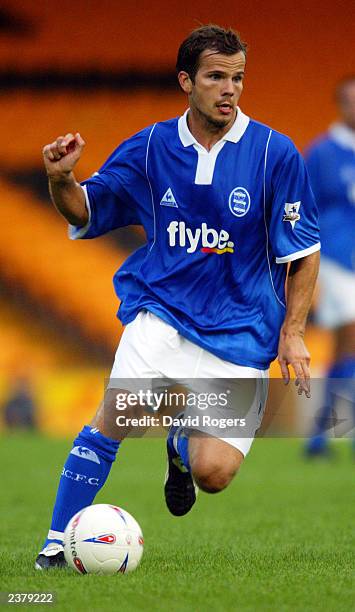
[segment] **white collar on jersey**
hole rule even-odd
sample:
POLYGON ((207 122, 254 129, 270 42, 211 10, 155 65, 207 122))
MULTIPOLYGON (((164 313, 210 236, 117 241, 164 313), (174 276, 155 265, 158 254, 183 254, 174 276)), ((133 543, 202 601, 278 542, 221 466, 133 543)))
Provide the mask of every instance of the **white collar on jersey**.
MULTIPOLYGON (((232 127, 223 137, 219 142, 226 141, 237 143, 241 138, 246 130, 250 120, 250 118, 242 112, 240 108, 238 107, 237 117, 232 127)), ((187 109, 182 117, 180 117, 178 121, 178 131, 180 139, 184 147, 187 147, 191 145, 195 145, 202 146, 194 137, 189 130, 187 122, 187 116, 189 109, 187 109)))
POLYGON ((355 131, 353 130, 345 124, 339 122, 334 124, 330 126, 329 133, 331 138, 339 145, 344 148, 353 150, 355 153, 355 131))

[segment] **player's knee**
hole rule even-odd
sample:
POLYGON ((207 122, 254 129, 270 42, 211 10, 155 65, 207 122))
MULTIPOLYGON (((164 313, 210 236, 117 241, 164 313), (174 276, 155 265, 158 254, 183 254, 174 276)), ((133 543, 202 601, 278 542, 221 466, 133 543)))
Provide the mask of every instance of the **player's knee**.
POLYGON ((199 488, 205 492, 210 493, 218 493, 227 487, 233 478, 237 471, 237 469, 216 463, 196 462, 192 467, 192 474, 195 481, 199 488))

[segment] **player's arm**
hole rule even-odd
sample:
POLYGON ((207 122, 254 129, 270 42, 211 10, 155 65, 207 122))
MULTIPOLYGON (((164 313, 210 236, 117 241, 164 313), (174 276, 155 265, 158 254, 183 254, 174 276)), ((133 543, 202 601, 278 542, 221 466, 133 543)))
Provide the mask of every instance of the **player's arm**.
POLYGON ((49 183, 49 190, 53 203, 57 209, 66 219, 71 225, 78 226, 85 226, 89 219, 89 215, 86 207, 84 190, 76 180, 73 171, 74 167, 81 156, 85 143, 78 132, 74 135, 70 133, 63 137, 58 137, 53 143, 46 145, 43 149, 43 157, 49 183))
POLYGON ((311 305, 312 297, 318 273, 320 255, 318 251, 308 256, 291 262, 287 280, 287 306, 285 319, 280 332, 278 358, 283 378, 286 384, 290 381, 289 365, 291 365, 297 378, 296 382, 299 386, 299 393, 305 392, 306 396, 310 398, 310 355, 305 345, 304 338, 307 316, 311 305))

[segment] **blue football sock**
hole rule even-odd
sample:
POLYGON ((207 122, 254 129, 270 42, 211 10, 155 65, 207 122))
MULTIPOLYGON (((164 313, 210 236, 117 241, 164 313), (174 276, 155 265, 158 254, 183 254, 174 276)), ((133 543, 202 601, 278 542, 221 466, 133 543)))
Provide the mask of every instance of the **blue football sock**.
POLYGON ((189 461, 188 444, 188 438, 184 433, 182 429, 181 429, 177 437, 176 445, 177 451, 183 463, 187 469, 191 472, 191 469, 189 461))
POLYGON ((333 364, 328 372, 325 389, 324 404, 316 418, 315 428, 308 446, 311 451, 323 450, 326 446, 326 437, 327 431, 332 425, 334 412, 338 397, 347 396, 351 402, 355 421, 355 399, 354 394, 355 364, 355 357, 347 356, 338 361, 333 364))
POLYGON ((179 455, 185 467, 191 472, 191 469, 189 461, 188 446, 188 438, 185 433, 182 426, 178 426, 170 429, 168 437, 169 448, 173 451, 178 455, 179 455))
POLYGON ((100 433, 98 429, 86 425, 75 440, 71 451, 62 471, 52 517, 51 526, 44 547, 53 542, 62 543, 64 530, 71 517, 81 509, 92 504, 95 497, 106 481, 117 452, 120 442, 109 438, 100 433))

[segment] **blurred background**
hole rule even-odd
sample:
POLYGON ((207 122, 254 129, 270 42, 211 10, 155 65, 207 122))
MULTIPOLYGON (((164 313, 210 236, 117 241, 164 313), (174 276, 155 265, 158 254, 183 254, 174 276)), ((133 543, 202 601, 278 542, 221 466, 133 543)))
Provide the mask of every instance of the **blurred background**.
MULTIPOLYGON (((289 135, 301 150, 337 117, 333 98, 334 84, 354 67, 354 37, 350 27, 355 17, 352 3, 336 1, 283 0, 215 3, 210 0, 132 2, 63 0, 59 3, 45 0, 0 1, 0 114, 1 118, 0 183, 0 427, 17 423, 17 419, 52 435, 68 435, 79 430, 95 410, 104 390, 104 378, 108 375, 122 329, 115 316, 118 306, 111 280, 116 269, 144 239, 140 229, 120 230, 94 241, 69 242, 65 223, 50 205, 41 157, 41 148, 60 134, 79 131, 88 144, 76 172, 80 180, 92 174, 122 140, 153 122, 182 114, 187 103, 177 87, 174 68, 177 49, 184 37, 198 25, 211 22, 237 29, 249 46, 246 81, 241 106, 245 113, 289 135)), ((332 359, 333 341, 331 333, 310 324, 308 338, 314 376, 322 376, 332 359)), ((272 374, 279 376, 278 366, 273 365, 272 374)))

